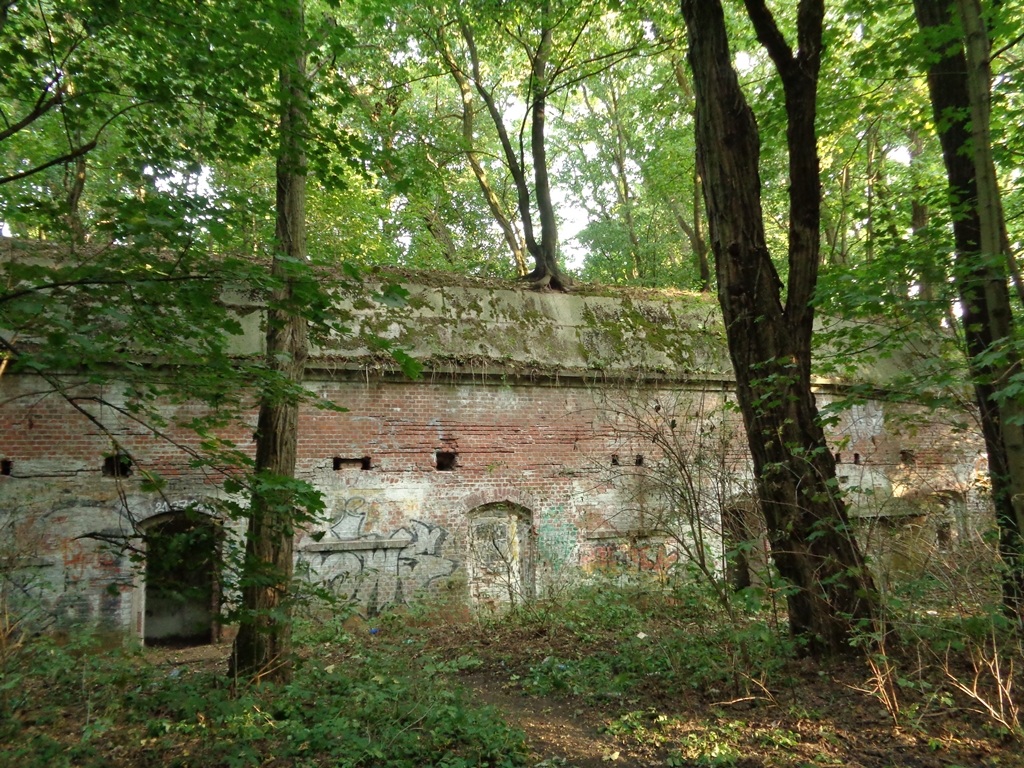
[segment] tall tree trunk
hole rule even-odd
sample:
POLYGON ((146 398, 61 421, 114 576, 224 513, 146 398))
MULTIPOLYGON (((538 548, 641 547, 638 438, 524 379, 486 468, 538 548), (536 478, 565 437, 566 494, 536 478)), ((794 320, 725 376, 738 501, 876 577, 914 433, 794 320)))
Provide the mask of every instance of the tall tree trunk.
POLYGON ((613 162, 617 179, 616 188, 618 201, 626 227, 631 249, 632 277, 638 279, 647 277, 641 257, 641 246, 633 215, 633 198, 627 173, 628 143, 626 132, 618 106, 618 101, 614 86, 610 86, 610 109, 609 113, 615 128, 616 139, 613 162))
POLYGON ((1001 197, 993 159, 990 128, 991 106, 991 47, 979 0, 957 0, 956 5, 964 33, 967 68, 967 84, 970 102, 972 145, 977 186, 979 216, 981 224, 981 246, 983 254, 1000 255, 1006 260, 1008 273, 1018 294, 1018 300, 1024 303, 1024 288, 1019 267, 1010 250, 1001 197))
MULTIPOLYGON (((913 195, 911 202, 911 230, 916 248, 924 247, 922 239, 929 223, 929 211, 928 204, 922 200, 924 189, 918 178, 921 172, 919 168, 924 154, 924 142, 917 130, 911 130, 908 136, 910 144, 910 168, 914 178, 913 195)), ((938 288, 945 279, 944 271, 940 265, 927 259, 921 266, 919 285, 921 298, 928 302, 935 302, 939 296, 938 288)), ((941 333, 938 320, 936 316, 935 330, 941 333)))
MULTIPOLYGON (((707 243, 702 230, 702 216, 701 212, 702 184, 699 168, 695 165, 693 171, 693 186, 692 209, 693 224, 692 228, 683 227, 684 221, 673 200, 672 205, 677 222, 690 241, 693 252, 696 256, 700 279, 700 291, 706 293, 711 291, 711 273, 709 264, 707 243)), ((679 59, 673 57, 672 66, 676 83, 683 97, 688 100, 692 100, 694 96, 692 89, 686 78, 683 66, 679 59)))
POLYGON ((758 127, 732 67, 723 10, 719 0, 682 0, 696 100, 697 157, 702 177, 721 306, 760 498, 776 567, 793 588, 787 599, 791 632, 805 641, 805 650, 812 655, 844 651, 860 622, 873 619, 873 584, 850 528, 845 504, 837 488, 834 459, 827 446, 811 390, 810 371, 813 308, 810 302, 816 284, 820 242, 820 184, 815 129, 816 91, 821 52, 823 0, 801 0, 798 11, 798 51, 794 56, 762 0, 745 0, 749 17, 781 76, 786 102, 790 184, 789 277, 786 305, 782 306, 781 284, 766 245, 760 195, 758 127))
POLYGON ((877 120, 870 124, 866 132, 865 140, 866 158, 866 170, 865 177, 866 185, 865 258, 868 263, 874 260, 875 232, 875 219, 874 221, 876 189, 881 179, 881 174, 880 170, 881 162, 879 149, 878 124, 877 120))
MULTIPOLYGON (((987 190, 988 214, 984 222, 978 178, 978 140, 985 136, 971 133, 983 130, 972 111, 967 60, 962 46, 943 44, 941 52, 928 68, 929 90, 950 190, 956 258, 955 278, 962 310, 962 322, 968 358, 987 451, 993 501, 1000 532, 1000 548, 1007 570, 1003 586, 1004 600, 1008 608, 1020 615, 1024 598, 1024 547, 1020 536, 1024 528, 1024 411, 1015 397, 1001 398, 997 395, 1021 364, 1012 345, 1013 320, 1005 261, 1000 254, 998 227, 992 220, 991 189, 987 190)), ((949 0, 913 0, 919 27, 928 31, 953 24, 949 0)))
POLYGON ((699 198, 701 191, 699 176, 695 171, 695 183, 693 205, 694 226, 690 225, 683 213, 682 208, 676 200, 666 196, 665 201, 680 232, 686 238, 697 261, 700 279, 700 292, 711 292, 711 278, 707 244, 703 234, 700 216, 700 207, 699 198))
POLYGON ((501 230, 513 257, 518 276, 523 278, 528 272, 527 263, 523 252, 524 248, 517 231, 492 186, 485 170, 474 148, 474 116, 472 87, 469 80, 456 61, 447 40, 443 26, 436 31, 435 44, 459 89, 462 103, 462 136, 465 155, 476 178, 493 217, 501 230))
POLYGON ((518 207, 525 245, 535 262, 535 269, 523 278, 536 286, 564 290, 571 286, 570 278, 562 273, 557 262, 557 225, 550 193, 544 132, 547 91, 549 86, 546 76, 552 41, 552 31, 550 27, 550 2, 542 4, 542 27, 541 40, 536 51, 531 56, 531 153, 534 166, 535 192, 541 228, 541 242, 537 242, 534 231, 530 195, 526 172, 513 146, 504 123, 504 117, 492 94, 484 84, 473 30, 465 20, 460 17, 460 27, 470 58, 474 85, 486 107, 495 127, 509 171, 516 187, 518 207))
POLYGON ((565 290, 572 282, 562 273, 557 260, 557 223, 552 202, 546 150, 545 126, 546 122, 546 103, 549 85, 547 71, 552 45, 551 10, 549 1, 541 4, 542 23, 541 38, 532 60, 531 113, 531 153, 533 161, 536 199, 541 227, 541 239, 539 251, 535 254, 535 268, 525 279, 540 287, 550 287, 556 290, 565 290))
POLYGON ((504 124, 504 117, 492 94, 484 84, 481 73, 480 61, 473 30, 465 20, 460 19, 460 27, 470 58, 474 86, 486 107, 496 130, 505 160, 513 179, 517 194, 517 202, 523 233, 523 239, 530 254, 536 260, 540 253, 540 247, 535 238, 533 224, 530 195, 525 170, 519 160, 504 124))
MULTIPOLYGON (((263 395, 258 416, 254 493, 252 497, 246 544, 246 577, 242 592, 244 618, 234 644, 231 664, 234 675, 287 682, 291 676, 291 626, 288 593, 293 574, 293 544, 295 520, 289 491, 275 486, 275 478, 295 478, 298 435, 298 404, 295 399, 270 392, 263 395)), ((306 266, 306 155, 304 150, 307 102, 306 56, 303 51, 303 10, 300 0, 294 10, 296 55, 282 69, 279 80, 281 98, 280 151, 276 168, 276 246, 271 273, 281 281, 281 287, 273 292, 267 318, 266 349, 267 365, 295 384, 303 379, 308 350, 307 322, 294 305, 300 270, 306 266)))

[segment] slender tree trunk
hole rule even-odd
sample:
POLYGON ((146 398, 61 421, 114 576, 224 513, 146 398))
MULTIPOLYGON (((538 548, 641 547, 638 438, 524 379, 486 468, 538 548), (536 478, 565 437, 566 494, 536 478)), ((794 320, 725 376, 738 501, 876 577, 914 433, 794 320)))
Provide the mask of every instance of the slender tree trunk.
MULTIPOLYGON (((677 227, 682 234, 689 241, 692 252, 696 258, 700 277, 700 292, 711 292, 711 279, 710 266, 708 260, 708 249, 700 219, 700 211, 698 197, 701 193, 698 181, 694 192, 694 226, 690 225, 683 213, 680 205, 670 197, 664 198, 671 212, 677 227)), ((695 172, 695 179, 699 178, 695 172)))
POLYGON ((505 126, 503 116, 492 94, 483 83, 479 57, 472 28, 464 20, 460 20, 460 27, 470 58, 474 86, 486 107, 496 130, 503 153, 517 192, 517 201, 523 232, 523 239, 530 254, 536 260, 540 253, 540 247, 535 238, 533 224, 530 195, 525 170, 520 163, 505 126))
POLYGON ((544 132, 547 90, 549 86, 546 79, 548 60, 552 42, 552 30, 548 27, 551 3, 545 2, 542 7, 543 25, 540 44, 532 56, 531 85, 530 91, 532 116, 531 151, 534 166, 535 192, 541 228, 541 242, 537 242, 534 231, 530 195, 525 168, 518 158, 507 131, 502 113, 492 94, 484 85, 473 30, 464 19, 460 19, 460 28, 470 56, 474 86, 484 103, 495 127, 509 171, 516 187, 519 213, 525 245, 535 262, 535 269, 523 278, 539 288, 548 287, 558 290, 565 290, 572 285, 569 277, 562 273, 557 262, 557 225, 550 193, 544 132))
MULTIPOLYGON (((968 360, 987 450, 993 501, 1000 532, 1000 548, 1007 570, 1003 588, 1005 605, 1020 615, 1024 598, 1024 548, 1020 534, 1024 529, 1024 410, 1015 397, 1001 398, 997 395, 1021 364, 1012 345, 1013 320, 1005 261, 1000 254, 999 224, 993 222, 992 189, 987 190, 987 219, 983 221, 983 207, 980 203, 978 165, 986 162, 977 142, 985 139, 971 103, 967 60, 962 46, 944 46, 940 55, 928 68, 929 89, 950 189, 956 258, 956 286, 959 293, 968 360)), ((949 27, 954 21, 948 0, 913 0, 919 26, 924 30, 949 27)))
POLYGON ((875 206, 876 188, 880 179, 880 168, 878 130, 877 121, 869 125, 865 139, 866 159, 866 217, 865 258, 868 263, 874 260, 875 232, 874 212, 875 206))
MULTIPOLYGON (((292 398, 264 393, 258 417, 255 471, 256 475, 246 542, 246 580, 241 594, 245 616, 235 641, 231 666, 235 675, 286 682, 291 676, 291 627, 288 594, 293 574, 294 515, 290 507, 290 492, 273 488, 275 478, 294 478, 298 437, 298 403, 292 398)), ((293 305, 298 284, 297 270, 306 266, 306 161, 304 142, 307 102, 306 57, 301 51, 282 70, 279 81, 282 104, 280 123, 280 151, 276 171, 276 248, 271 272, 282 284, 272 297, 267 319, 267 364, 292 382, 302 382, 308 351, 307 322, 293 305)), ((302 3, 295 3, 296 48, 302 47, 302 3)))
MULTIPOLYGON (((702 193, 702 179, 696 163, 693 170, 692 228, 684 221, 674 200, 670 201, 677 223, 691 242, 691 248, 696 257, 700 280, 700 290, 705 293, 710 292, 712 285, 707 243, 703 231, 701 207, 702 193)), ((676 58, 672 58, 672 68, 676 83, 683 97, 688 101, 694 98, 693 90, 687 80, 682 62, 676 58)))
POLYGON ((639 279, 646 277, 640 251, 640 242, 633 215, 633 198, 627 173, 627 153, 628 143, 625 130, 619 113, 617 96, 614 87, 610 87, 610 116, 615 127, 616 141, 613 162, 617 178, 616 189, 618 201, 626 227, 631 248, 632 278, 639 279))
POLYGON ((695 165, 693 177, 693 225, 694 235, 693 240, 698 263, 701 286, 701 292, 708 293, 711 289, 711 275, 708 254, 707 242, 702 231, 702 215, 701 211, 702 181, 698 170, 695 165))
MULTIPOLYGON (((919 169, 924 151, 924 143, 920 134, 914 129, 908 136, 910 143, 910 168, 914 178, 914 196, 911 202, 911 229, 916 247, 923 247, 923 237, 929 222, 929 209, 927 203, 922 200, 923 188, 918 179, 920 173, 919 169)), ((939 296, 938 287, 944 279, 944 272, 936 262, 929 260, 921 266, 920 285, 920 297, 927 302, 935 302, 939 296)), ((939 331, 938 319, 936 319, 935 330, 939 331)))
POLYGON ((76 243, 83 243, 87 237, 80 213, 80 201, 83 193, 87 175, 86 157, 82 155, 75 159, 66 199, 66 221, 76 243))
POLYGON ((981 248, 983 254, 1000 255, 1005 259, 1009 275, 1017 292, 1017 299, 1024 304, 1024 288, 1019 267, 1010 250, 1001 197, 993 159, 990 127, 991 117, 991 47, 979 0, 955 0, 964 33, 967 68, 967 84, 970 103, 972 146, 977 184, 979 217, 981 224, 981 248))
POLYGON ((437 207, 428 204, 422 206, 421 217, 428 232, 441 249, 441 254, 448 263, 454 266, 458 263, 458 254, 450 231, 445 221, 438 212, 437 207))
POLYGON ((516 230, 497 194, 494 190, 474 148, 474 127, 473 90, 468 78, 455 60, 442 28, 436 31, 436 45, 450 73, 458 86, 462 102, 462 135, 465 155, 476 178, 493 217, 497 223, 512 254, 518 276, 523 277, 529 272, 523 251, 524 247, 516 230))
POLYGON ((543 16, 541 39, 532 60, 531 114, 531 152, 534 169, 534 179, 536 199, 541 227, 541 239, 539 252, 535 254, 535 268, 525 279, 540 287, 550 287, 556 290, 565 290, 572 282, 562 273, 557 260, 557 223, 552 202, 546 150, 545 126, 546 122, 546 101, 549 87, 547 71, 552 45, 552 30, 550 26, 550 2, 543 2, 541 12, 543 16))
POLYGON ((758 127, 732 67, 723 11, 719 0, 682 0, 696 97, 697 156, 704 188, 712 249, 715 256, 719 296, 760 498, 776 567, 793 588, 787 599, 791 632, 805 641, 805 650, 812 655, 845 651, 860 622, 872 620, 874 588, 850 528, 845 504, 837 488, 834 459, 826 443, 811 390, 810 369, 813 308, 810 302, 816 283, 820 242, 820 183, 815 132, 816 90, 821 51, 823 0, 801 0, 798 11, 799 49, 794 57, 762 0, 746 0, 748 15, 781 76, 786 102, 790 184, 789 279, 786 305, 781 304, 781 284, 766 245, 760 195, 758 127))

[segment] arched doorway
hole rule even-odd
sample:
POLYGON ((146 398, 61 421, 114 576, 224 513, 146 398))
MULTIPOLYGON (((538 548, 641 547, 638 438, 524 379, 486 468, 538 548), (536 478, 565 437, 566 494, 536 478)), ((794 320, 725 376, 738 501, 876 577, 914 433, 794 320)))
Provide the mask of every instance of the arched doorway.
POLYGON ((469 512, 469 557, 467 561, 470 595, 477 604, 495 606, 503 604, 512 606, 534 596, 532 513, 525 508, 508 502, 499 502, 478 507, 469 512))
POLYGON ((141 623, 140 631, 145 645, 183 647, 206 644, 217 641, 218 626, 216 619, 218 610, 219 590, 217 574, 219 527, 211 517, 190 509, 168 513, 147 521, 143 530, 146 553, 144 587, 144 619, 141 623))

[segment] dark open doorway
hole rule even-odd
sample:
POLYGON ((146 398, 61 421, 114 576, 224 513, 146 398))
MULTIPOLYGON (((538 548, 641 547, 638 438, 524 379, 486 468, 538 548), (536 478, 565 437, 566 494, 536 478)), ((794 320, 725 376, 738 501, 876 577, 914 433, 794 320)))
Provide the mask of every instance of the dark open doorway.
POLYGON ((194 511, 176 512, 148 525, 145 535, 146 547, 144 640, 146 646, 184 647, 216 642, 218 599, 219 595, 217 575, 219 526, 207 516, 194 511))

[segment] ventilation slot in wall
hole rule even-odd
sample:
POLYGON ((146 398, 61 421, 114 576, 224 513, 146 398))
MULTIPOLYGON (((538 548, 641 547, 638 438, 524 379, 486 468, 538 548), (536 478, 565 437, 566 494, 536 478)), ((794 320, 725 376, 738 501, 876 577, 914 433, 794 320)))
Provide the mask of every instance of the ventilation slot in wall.
POLYGON ((12 461, 8 459, 0 460, 0 476, 11 476, 12 472, 12 461))
POLYGON ((616 453, 611 456, 611 465, 614 466, 620 466, 620 462, 619 457, 616 453))
POLYGON ((120 453, 105 457, 102 472, 103 476, 108 477, 129 477, 133 472, 131 459, 127 455, 120 453))
POLYGON ((349 458, 335 457, 333 460, 333 467, 334 471, 354 470, 361 470, 365 471, 371 469, 371 458, 367 456, 358 458, 349 458))
POLYGON ((453 452, 440 452, 440 451, 435 454, 436 469, 439 471, 453 471, 456 467, 457 454, 453 452))
POLYGON ((635 458, 635 466, 643 466, 644 462, 644 458, 643 455, 638 454, 635 458))

